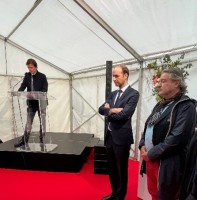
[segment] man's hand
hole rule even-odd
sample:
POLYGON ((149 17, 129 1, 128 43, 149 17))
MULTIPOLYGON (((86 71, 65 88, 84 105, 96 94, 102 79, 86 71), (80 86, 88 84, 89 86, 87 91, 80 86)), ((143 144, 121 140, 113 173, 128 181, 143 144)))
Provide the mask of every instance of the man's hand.
POLYGON ((115 114, 120 112, 124 109, 122 108, 114 108, 110 109, 110 113, 112 114, 115 114))
POLYGON ((104 107, 107 108, 111 109, 110 108, 110 107, 109 103, 105 103, 104 107))
POLYGON ((146 147, 144 146, 142 146, 140 150, 140 153, 143 154, 143 153, 147 152, 146 147))
POLYGON ((112 108, 110 109, 110 107, 109 103, 105 103, 104 107, 109 109, 111 110, 109 111, 109 115, 118 113, 122 111, 124 109, 122 108, 112 108))
POLYGON ((140 150, 141 157, 146 161, 149 161, 148 154, 148 153, 145 146, 142 146, 140 150))

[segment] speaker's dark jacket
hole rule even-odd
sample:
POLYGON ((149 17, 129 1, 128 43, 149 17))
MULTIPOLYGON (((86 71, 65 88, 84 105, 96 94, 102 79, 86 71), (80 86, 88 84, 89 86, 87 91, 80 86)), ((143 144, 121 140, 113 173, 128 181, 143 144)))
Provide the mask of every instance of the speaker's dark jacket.
MULTIPOLYGON (((47 92, 48 90, 48 82, 45 74, 41 73, 42 72, 37 71, 35 75, 33 75, 33 85, 34 91, 47 92)), ((26 88, 28 92, 31 91, 31 74, 30 72, 26 72, 23 81, 19 89, 17 90, 20 91, 24 91, 26 88)), ((27 102, 28 106, 29 106, 36 107, 34 106, 38 107, 38 101, 34 100, 28 100, 27 102)))
POLYGON ((119 145, 129 145, 133 143, 133 134, 131 122, 132 115, 133 115, 136 108, 139 97, 139 92, 129 86, 128 87, 125 91, 124 91, 119 100, 117 105, 115 106, 118 108, 123 108, 123 109, 120 113, 114 114, 109 114, 110 109, 106 108, 105 107, 105 103, 109 103, 111 109, 114 105, 115 98, 117 94, 118 91, 113 91, 109 97, 104 104, 99 107, 99 114, 104 115, 108 118, 108 122, 110 123, 110 128, 112 132, 112 138, 115 143, 119 145))

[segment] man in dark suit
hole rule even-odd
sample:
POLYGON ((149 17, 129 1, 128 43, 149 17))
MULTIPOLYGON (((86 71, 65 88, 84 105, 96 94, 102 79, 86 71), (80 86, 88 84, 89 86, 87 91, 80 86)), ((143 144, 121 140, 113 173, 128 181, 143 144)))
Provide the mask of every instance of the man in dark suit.
POLYGON ((99 113, 107 117, 108 123, 108 130, 105 139, 105 145, 107 149, 108 162, 109 166, 109 176, 112 190, 111 194, 107 196, 102 198, 102 200, 124 200, 127 192, 128 174, 128 161, 129 157, 130 145, 133 144, 133 135, 131 123, 131 118, 135 110, 139 97, 139 92, 132 88, 128 83, 129 72, 128 68, 124 65, 117 65, 113 70, 113 80, 116 86, 118 86, 120 90, 113 91, 109 97, 103 105, 99 109, 99 113))
MULTIPOLYGON (((45 100, 39 100, 41 101, 35 100, 27 100, 27 120, 25 128, 24 134, 19 142, 14 145, 16 148, 24 145, 28 142, 30 134, 32 128, 32 124, 36 113, 38 110, 38 114, 40 122, 40 141, 42 144, 43 140, 43 135, 45 134, 46 130, 46 118, 45 120, 46 113, 46 109, 47 101, 45 100)), ((46 76, 42 73, 37 70, 37 64, 35 60, 33 59, 28 59, 26 63, 29 72, 25 73, 25 76, 21 85, 18 91, 24 91, 27 87, 27 92, 47 92, 48 90, 48 84, 46 76)))

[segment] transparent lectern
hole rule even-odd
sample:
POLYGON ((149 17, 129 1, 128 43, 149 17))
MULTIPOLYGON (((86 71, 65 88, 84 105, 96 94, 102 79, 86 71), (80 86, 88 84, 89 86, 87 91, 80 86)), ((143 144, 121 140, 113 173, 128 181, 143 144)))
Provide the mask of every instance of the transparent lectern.
MULTIPOLYGON (((46 141, 46 111, 44 115, 42 112, 43 109, 47 110, 46 109, 48 104, 48 100, 52 100, 56 99, 54 97, 49 95, 45 92, 33 91, 29 92, 19 91, 13 91, 11 92, 12 100, 14 97, 18 98, 18 105, 20 113, 21 116, 21 106, 19 102, 19 100, 20 98, 28 100, 38 100, 39 108, 39 109, 40 129, 42 136, 42 142, 37 142, 36 139, 30 142, 26 143, 24 138, 24 140, 25 144, 23 146, 19 147, 16 148, 17 151, 24 151, 29 152, 27 151, 36 152, 49 152, 53 150, 57 147, 57 144, 53 144, 51 139, 50 136, 48 141, 46 141)), ((17 129, 16 117, 14 116, 14 126, 15 126, 14 130, 18 130, 17 129)), ((19 138, 18 137, 18 131, 16 131, 15 137, 19 138)), ((15 107, 13 103, 13 110, 15 109, 14 106, 15 107)), ((14 114, 15 115, 15 112, 13 112, 14 114)), ((21 119, 22 121, 22 116, 21 119)))

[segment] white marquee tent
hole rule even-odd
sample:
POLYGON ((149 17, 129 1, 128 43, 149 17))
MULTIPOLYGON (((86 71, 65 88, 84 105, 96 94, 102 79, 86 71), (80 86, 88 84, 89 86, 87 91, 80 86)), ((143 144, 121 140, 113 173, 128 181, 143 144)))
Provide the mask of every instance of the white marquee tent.
MULTIPOLYGON (((183 51, 186 52, 185 61, 192 63, 193 67, 189 70, 188 89, 190 97, 197 99, 197 92, 195 88, 197 72, 197 0, 191 0, 87 0, 0 0, 0 7, 0 117, 0 138, 4 141, 14 138, 14 113, 18 121, 25 121, 26 109, 25 103, 21 105, 24 114, 14 109, 12 100, 8 91, 17 90, 27 69, 25 63, 29 57, 35 58, 38 63, 38 70, 46 74, 49 84, 49 94, 57 99, 49 101, 48 112, 48 131, 52 132, 83 133, 94 133, 96 137, 103 139, 104 120, 98 113, 98 108, 105 100, 105 65, 107 60, 113 61, 114 65, 118 63, 125 63, 130 69, 129 83, 136 89, 140 91, 140 100, 132 121, 135 136, 134 157, 137 158, 137 145, 146 118, 155 104, 155 100, 152 93, 150 72, 146 70, 147 63, 154 59, 163 57, 167 53, 176 59, 183 51)), ((18 128, 19 135, 23 133, 23 123, 18 128)))

